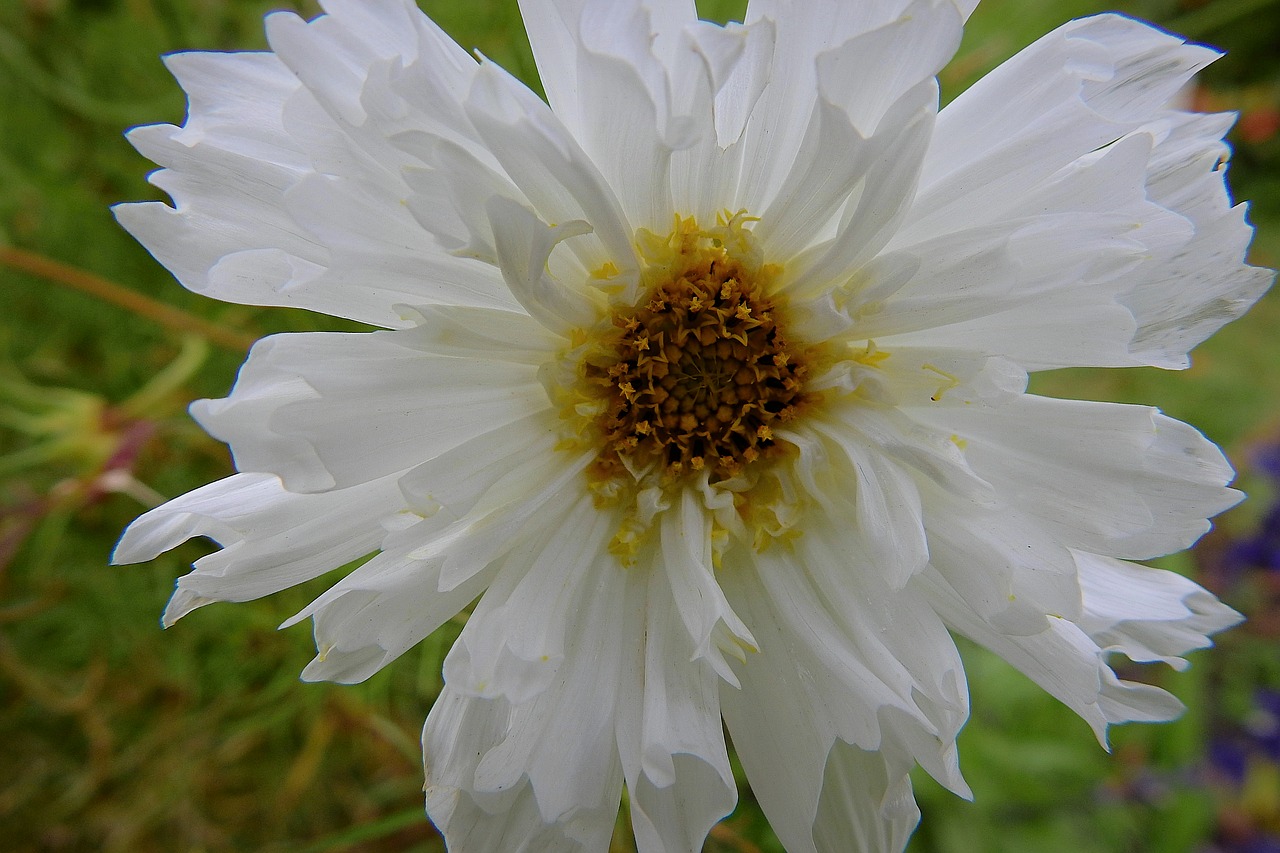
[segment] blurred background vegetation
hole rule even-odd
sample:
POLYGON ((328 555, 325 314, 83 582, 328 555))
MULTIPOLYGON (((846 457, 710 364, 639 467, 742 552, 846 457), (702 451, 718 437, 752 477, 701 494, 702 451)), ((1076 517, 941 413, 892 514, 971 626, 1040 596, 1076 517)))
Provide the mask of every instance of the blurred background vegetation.
MULTIPOLYGON (((304 627, 277 634, 274 627, 318 593, 325 581, 252 604, 202 608, 162 637, 157 618, 177 576, 210 546, 192 542, 144 567, 109 568, 108 554, 122 527, 146 506, 229 473, 228 453, 196 428, 183 411, 192 398, 225 394, 249 340, 274 331, 350 327, 326 317, 217 303, 184 292, 109 216, 110 203, 161 197, 143 181, 151 166, 125 144, 121 131, 134 124, 183 121, 184 97, 160 64, 162 53, 188 49, 261 49, 263 13, 290 4, 263 0, 0 0, 0 849, 7 851, 442 851, 443 845, 423 817, 418 732, 440 684, 439 664, 458 627, 452 624, 363 686, 300 684, 296 674, 314 653, 304 627)), ((975 710, 960 750, 977 802, 964 803, 920 779, 924 821, 910 848, 921 853, 1183 851, 1280 852, 1280 480, 1280 293, 1197 351, 1191 371, 1070 371, 1036 378, 1043 393, 1158 404, 1228 448, 1253 499, 1227 515, 1197 549, 1166 564, 1196 576, 1251 618, 1183 674, 1125 670, 1130 677, 1156 679, 1188 701, 1189 714, 1173 725, 1117 729, 1110 754, 1099 749, 1084 724, 1002 663, 968 649, 975 710)), ((1112 7, 1230 51, 1191 93, 1200 109, 1240 110, 1231 176, 1238 198, 1254 200, 1255 264, 1276 266, 1280 259, 1280 6, 1272 0, 1126 0, 1112 7)), ((974 16, 963 50, 943 77, 949 97, 1033 39, 1069 18, 1104 10, 1095 0, 988 0, 974 16)), ((532 82, 535 74, 513 0, 422 0, 422 7, 458 39, 532 82)), ((713 832, 708 851, 779 851, 745 785, 739 811, 713 832)), ((741 1, 700 3, 705 17, 737 17, 741 1)), ((291 7, 312 16, 312 0, 297 0, 291 7)), ((622 829, 614 850, 635 849, 622 829)))

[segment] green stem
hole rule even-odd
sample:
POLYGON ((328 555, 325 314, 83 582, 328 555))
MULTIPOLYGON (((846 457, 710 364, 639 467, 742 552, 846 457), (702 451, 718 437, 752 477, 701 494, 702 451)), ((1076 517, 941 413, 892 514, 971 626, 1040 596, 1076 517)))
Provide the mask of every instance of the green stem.
POLYGON ((144 418, 152 414, 159 403, 184 384, 198 371, 208 355, 208 343, 197 335, 183 338, 181 349, 177 357, 167 365, 139 390, 119 406, 119 413, 130 419, 144 418))

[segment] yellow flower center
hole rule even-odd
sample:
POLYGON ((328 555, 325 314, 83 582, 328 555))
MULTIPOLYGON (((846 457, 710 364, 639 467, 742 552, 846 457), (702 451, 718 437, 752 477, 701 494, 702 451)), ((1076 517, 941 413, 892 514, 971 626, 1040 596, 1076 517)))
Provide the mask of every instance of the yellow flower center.
POLYGON ((718 252, 702 252, 696 267, 682 272, 679 278, 660 283, 641 304, 614 314, 613 323, 622 333, 616 345, 617 360, 609 366, 588 366, 587 375, 607 389, 608 407, 599 420, 605 442, 602 461, 606 464, 628 455, 643 460, 656 460, 672 473, 709 467, 717 479, 727 477, 774 448, 772 424, 794 418, 806 365, 796 361, 774 319, 772 308, 737 261, 718 252))
POLYGON ((601 451, 592 476, 602 481, 654 472, 667 482, 706 469, 712 482, 730 479, 752 463, 781 453, 773 429, 795 418, 807 400, 803 383, 809 371, 806 350, 787 339, 768 287, 779 269, 762 263, 742 216, 722 219, 714 229, 702 230, 694 219, 677 219, 673 233, 664 238, 643 231, 637 240, 646 263, 642 297, 634 304, 617 308, 594 331, 585 333, 580 375, 601 451))

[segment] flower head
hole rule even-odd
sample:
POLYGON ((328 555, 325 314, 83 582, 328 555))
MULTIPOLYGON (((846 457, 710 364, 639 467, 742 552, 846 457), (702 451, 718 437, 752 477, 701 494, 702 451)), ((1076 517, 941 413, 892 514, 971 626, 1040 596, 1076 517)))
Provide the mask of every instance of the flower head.
POLYGON ((939 112, 935 76, 956 50, 969 5, 951 0, 751 0, 744 24, 709 25, 680 0, 521 0, 549 104, 490 62, 465 54, 407 0, 330 0, 321 18, 268 17, 269 53, 180 53, 167 61, 191 99, 185 125, 136 128, 129 139, 163 168, 151 178, 174 202, 121 205, 118 218, 187 287, 225 301, 306 308, 383 327, 374 333, 276 335, 255 345, 229 397, 192 406, 204 429, 230 444, 239 473, 151 510, 126 530, 115 559, 142 561, 199 534, 222 545, 179 581, 164 623, 214 601, 256 599, 373 554, 286 624, 312 618, 319 652, 304 678, 362 681, 475 601, 424 731, 428 811, 454 850, 606 849, 625 782, 640 850, 694 850, 737 799, 721 725, 726 723, 756 796, 788 850, 901 850, 918 817, 907 773, 915 763, 963 795, 954 741, 969 709, 954 633, 993 649, 1083 716, 1103 739, 1109 723, 1173 718, 1180 704, 1159 688, 1118 680, 1107 656, 1174 663, 1239 617, 1189 580, 1131 562, 1187 548, 1236 497, 1223 455, 1194 429, 1143 407, 1049 399, 1025 394, 1027 372, 1066 366, 1187 366, 1187 351, 1258 299, 1272 275, 1243 263, 1252 231, 1224 188, 1226 116, 1183 113, 1169 102, 1216 53, 1117 15, 1073 21, 1036 42, 939 112))

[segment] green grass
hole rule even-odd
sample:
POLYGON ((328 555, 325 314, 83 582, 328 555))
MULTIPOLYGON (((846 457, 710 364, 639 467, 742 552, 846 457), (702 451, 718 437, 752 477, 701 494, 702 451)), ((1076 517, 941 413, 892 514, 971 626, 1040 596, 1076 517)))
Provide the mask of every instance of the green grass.
MULTIPOLYGON (((192 542, 144 566, 110 569, 107 556, 122 527, 143 508, 134 496, 100 489, 99 474, 111 456, 136 445, 126 465, 143 489, 174 496, 230 472, 226 449, 202 434, 184 414, 190 399, 226 393, 243 353, 186 336, 140 313, 7 266, 0 266, 0 740, 0 847, 17 851, 440 851, 444 846, 423 817, 418 731, 440 685, 439 664, 459 626, 450 625, 363 686, 300 684, 297 674, 314 652, 306 628, 274 629, 324 587, 325 580, 255 603, 206 607, 163 634, 157 620, 176 578, 209 546, 192 542)), ((184 99, 157 57, 182 49, 261 49, 261 14, 283 4, 244 0, 13 0, 0 6, 0 244, 82 267, 132 290, 243 334, 341 327, 317 315, 215 303, 187 293, 112 221, 110 203, 161 197, 143 178, 152 167, 120 135, 130 125, 183 119, 184 99)), ((920 780, 925 822, 912 847, 917 851, 1178 851, 1200 849, 1232 816, 1276 829, 1280 795, 1260 782, 1247 792, 1207 786, 1198 771, 1209 735, 1248 717, 1254 688, 1280 689, 1272 590, 1256 583, 1221 590, 1256 619, 1198 658, 1190 674, 1156 676, 1186 699, 1193 711, 1173 726, 1122 728, 1110 755, 1101 751, 1084 725, 1002 664, 976 652, 968 655, 976 711, 962 739, 962 761, 978 799, 967 805, 920 780)), ((1243 466, 1251 443, 1279 433, 1280 300, 1274 296, 1202 348, 1188 373, 1066 371, 1036 379, 1043 393, 1153 403, 1200 426, 1243 466)), ((1205 77, 1210 102, 1265 118, 1280 93, 1275 4, 1249 0, 1130 0, 1120 10, 1188 30, 1234 52, 1205 77)), ((976 13, 961 56, 943 78, 949 95, 1057 23, 1101 8, 1089 0, 993 0, 976 13)), ((513 0, 423 0, 423 7, 460 40, 533 82, 533 67, 513 0)), ((1280 263, 1280 136, 1238 134, 1234 183, 1239 197, 1256 199, 1257 264, 1280 263)), ((780 850, 745 789, 742 808, 707 843, 712 851, 780 850)), ((1258 510, 1247 505, 1225 518, 1225 528, 1247 529, 1258 510)), ((740 2, 703 3, 704 14, 722 19, 740 13, 740 2)))

